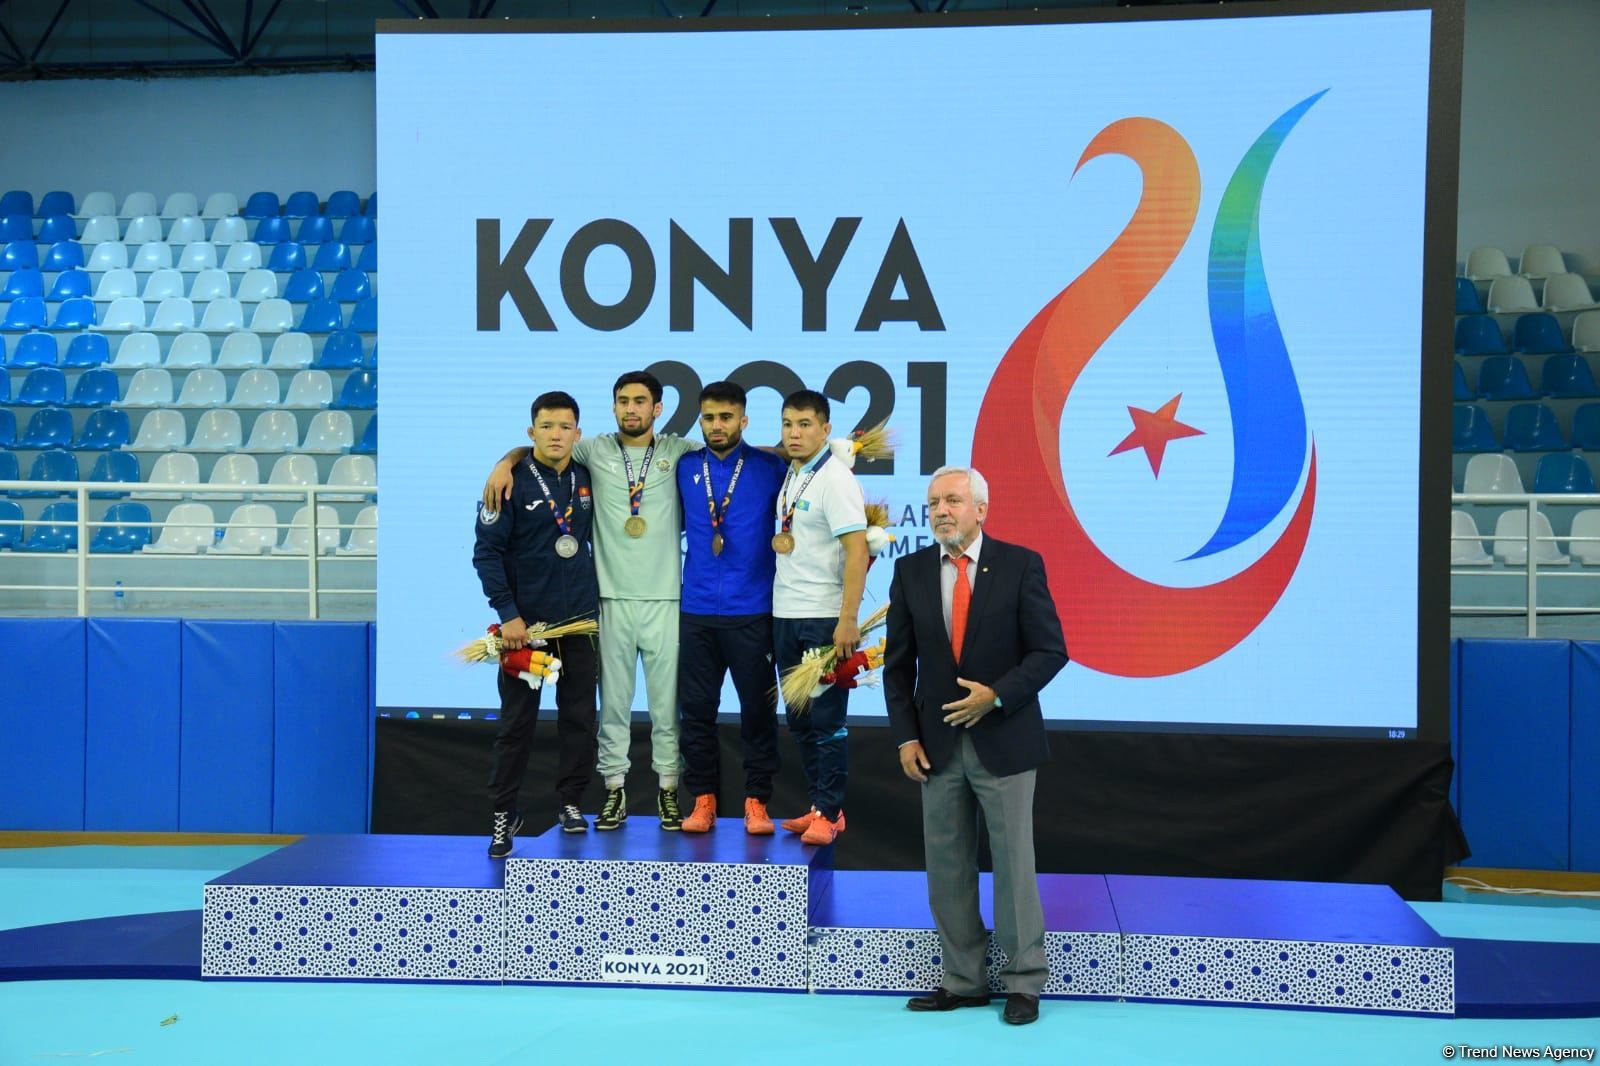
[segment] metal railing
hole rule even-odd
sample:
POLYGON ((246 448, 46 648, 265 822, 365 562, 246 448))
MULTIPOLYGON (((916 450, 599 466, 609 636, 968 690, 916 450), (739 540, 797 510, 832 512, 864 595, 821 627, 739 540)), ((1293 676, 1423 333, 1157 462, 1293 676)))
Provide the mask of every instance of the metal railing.
MULTIPOLYGON (((360 528, 356 523, 318 521, 318 498, 341 497, 344 503, 352 496, 376 500, 377 487, 357 485, 218 484, 0 480, 0 496, 15 491, 53 494, 46 504, 70 497, 77 502, 74 522, 0 518, 0 527, 76 526, 76 546, 72 550, 51 552, 0 552, 0 558, 48 560, 67 558, 76 559, 76 582, 59 584, 17 584, 9 582, 0 570, 0 592, 76 592, 76 615, 87 617, 90 593, 294 593, 303 590, 307 598, 307 618, 319 618, 321 596, 375 596, 376 588, 323 588, 320 570, 325 563, 374 562, 375 554, 322 555, 318 533, 331 528, 345 531, 360 528), (92 552, 90 531, 104 527, 165 529, 170 528, 225 530, 228 522, 126 521, 88 518, 90 496, 117 493, 118 500, 105 500, 108 506, 125 499, 145 504, 155 495, 179 502, 207 502, 220 501, 304 503, 307 522, 250 523, 254 528, 306 529, 306 552, 221 553, 147 552, 92 552), (263 561, 302 565, 306 571, 305 588, 228 585, 166 585, 90 584, 90 559, 108 561, 138 559, 218 562, 263 561)), ((275 545, 281 533, 274 532, 275 545)))
MULTIPOLYGON (((1541 572, 1537 549, 1539 544, 1600 542, 1600 536, 1539 535, 1537 519, 1542 505, 1554 504, 1564 507, 1600 507, 1600 494, 1460 493, 1452 493, 1452 505, 1519 506, 1525 508, 1525 528, 1522 535, 1526 557, 1521 567, 1496 570, 1452 565, 1451 577, 1466 576, 1523 579, 1526 591, 1526 604, 1492 605, 1457 605, 1452 597, 1451 614, 1525 614, 1526 636, 1537 637, 1539 614, 1557 615, 1600 614, 1600 596, 1592 606, 1540 606, 1538 600, 1539 578, 1556 579, 1588 578, 1600 582, 1600 572, 1553 569, 1547 562, 1541 572)), ((1476 536, 1457 535, 1452 528, 1451 544, 1475 540, 1479 542, 1513 539, 1480 530, 1476 536)))

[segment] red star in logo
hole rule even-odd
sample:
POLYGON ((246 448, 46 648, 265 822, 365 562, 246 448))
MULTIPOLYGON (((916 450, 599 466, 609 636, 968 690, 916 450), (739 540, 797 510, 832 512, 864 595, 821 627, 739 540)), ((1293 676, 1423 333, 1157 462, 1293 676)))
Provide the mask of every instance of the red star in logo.
POLYGON ((1185 437, 1204 435, 1202 431, 1177 421, 1174 417, 1181 398, 1181 393, 1153 412, 1129 406, 1128 410, 1134 424, 1134 430, 1108 454, 1115 455, 1138 447, 1145 450, 1154 475, 1158 476, 1165 448, 1169 441, 1185 437))

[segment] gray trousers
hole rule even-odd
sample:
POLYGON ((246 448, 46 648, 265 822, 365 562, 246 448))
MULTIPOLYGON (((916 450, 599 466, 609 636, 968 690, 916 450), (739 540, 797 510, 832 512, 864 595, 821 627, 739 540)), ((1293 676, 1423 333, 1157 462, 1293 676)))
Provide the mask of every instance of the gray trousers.
POLYGON ((978 872, 978 816, 980 809, 988 830, 994 870, 994 934, 1008 961, 999 974, 1008 992, 1039 996, 1048 976, 1044 943, 1044 923, 1036 873, 1033 834, 1033 804, 1036 770, 998 778, 982 767, 968 732, 964 730, 950 763, 936 768, 922 788, 923 828, 930 906, 943 946, 944 987, 954 994, 971 996, 989 993, 986 964, 988 937, 979 909, 978 872))

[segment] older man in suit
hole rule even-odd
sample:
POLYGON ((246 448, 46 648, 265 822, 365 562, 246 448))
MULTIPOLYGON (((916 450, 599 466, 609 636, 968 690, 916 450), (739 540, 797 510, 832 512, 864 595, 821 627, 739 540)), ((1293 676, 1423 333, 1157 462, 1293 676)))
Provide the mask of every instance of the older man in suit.
POLYGON ((1042 559, 1036 552, 982 535, 988 508, 988 485, 977 470, 946 467, 935 472, 928 491, 929 517, 937 543, 898 560, 892 580, 883 686, 903 773, 923 785, 923 828, 931 910, 943 944, 944 983, 931 994, 909 1000, 909 1009, 942 1012, 991 1002, 985 963, 987 938, 978 903, 978 811, 988 829, 994 873, 995 933, 1008 962, 1000 973, 1008 993, 1002 1019, 1021 1025, 1037 1019, 1039 994, 1047 978, 1043 917, 1035 866, 1032 813, 1036 768, 1049 755, 1038 693, 1068 661, 1060 622, 1048 586, 1042 559))

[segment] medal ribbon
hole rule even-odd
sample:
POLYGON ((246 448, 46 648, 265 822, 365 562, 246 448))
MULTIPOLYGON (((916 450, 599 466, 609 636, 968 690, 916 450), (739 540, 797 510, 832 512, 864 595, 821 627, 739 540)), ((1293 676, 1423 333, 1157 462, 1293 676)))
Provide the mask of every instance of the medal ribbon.
POLYGON ((789 534, 796 506, 813 478, 832 456, 831 451, 824 451, 822 458, 807 474, 797 490, 793 504, 789 503, 787 495, 789 483, 794 473, 792 469, 786 477, 780 502, 780 508, 782 516, 781 532, 789 534))
POLYGON ((638 481, 634 479, 633 470, 627 449, 619 436, 617 440, 622 456, 629 488, 631 516, 638 516, 640 509, 644 487, 657 441, 653 438, 643 457, 638 481))
POLYGON ((548 485, 531 457, 527 461, 528 467, 533 474, 550 509, 560 533, 564 535, 571 535, 570 518, 573 512, 573 501, 575 497, 575 470, 569 468, 569 502, 564 513, 558 510, 548 485))
POLYGON ((718 533, 724 521, 745 461, 745 453, 741 452, 732 474, 728 487, 719 507, 714 501, 711 479, 711 472, 708 458, 702 456, 703 473, 712 530, 714 535, 718 533))

